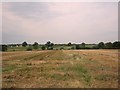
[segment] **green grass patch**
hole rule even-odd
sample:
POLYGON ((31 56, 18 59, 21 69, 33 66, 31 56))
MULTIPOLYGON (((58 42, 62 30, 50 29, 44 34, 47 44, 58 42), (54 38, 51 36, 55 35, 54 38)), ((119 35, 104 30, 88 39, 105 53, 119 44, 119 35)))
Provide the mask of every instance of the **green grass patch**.
POLYGON ((87 85, 91 85, 91 81, 92 79, 90 74, 88 70, 82 65, 78 64, 79 65, 69 66, 71 65, 61 66, 57 68, 58 71, 67 72, 72 72, 76 73, 75 76, 76 74, 76 79, 80 79, 81 80, 87 85))
POLYGON ((87 85, 90 85, 91 80, 91 76, 87 69, 83 66, 81 65, 76 65, 75 70, 75 72, 77 72, 87 85))
POLYGON ((26 51, 27 47, 8 47, 8 50, 6 51, 26 51))
POLYGON ((49 74, 44 74, 44 76, 42 77, 50 78, 54 80, 58 80, 57 81, 59 80, 60 81, 66 81, 71 79, 70 75, 67 73, 63 74, 57 73, 47 73, 49 74))

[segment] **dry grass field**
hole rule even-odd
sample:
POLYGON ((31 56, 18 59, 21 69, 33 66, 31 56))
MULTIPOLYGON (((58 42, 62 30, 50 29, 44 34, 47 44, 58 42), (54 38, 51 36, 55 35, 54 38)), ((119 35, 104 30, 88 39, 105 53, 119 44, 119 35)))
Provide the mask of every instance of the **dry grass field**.
POLYGON ((3 52, 2 55, 2 84, 3 88, 13 87, 16 88, 22 88, 20 87, 27 88, 117 88, 118 84, 118 51, 116 50, 48 50, 50 51, 44 50, 46 51, 23 51, 7 52, 3 52))

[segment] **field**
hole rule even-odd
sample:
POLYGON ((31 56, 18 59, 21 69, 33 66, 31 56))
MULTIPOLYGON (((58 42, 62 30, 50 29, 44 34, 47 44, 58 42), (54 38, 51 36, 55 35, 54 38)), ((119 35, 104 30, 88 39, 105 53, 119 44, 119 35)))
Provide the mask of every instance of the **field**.
POLYGON ((46 50, 44 51, 23 51, 7 52, 3 52, 2 55, 2 86, 7 88, 8 87, 13 87, 22 88, 20 87, 27 88, 117 88, 118 86, 118 50, 46 50))

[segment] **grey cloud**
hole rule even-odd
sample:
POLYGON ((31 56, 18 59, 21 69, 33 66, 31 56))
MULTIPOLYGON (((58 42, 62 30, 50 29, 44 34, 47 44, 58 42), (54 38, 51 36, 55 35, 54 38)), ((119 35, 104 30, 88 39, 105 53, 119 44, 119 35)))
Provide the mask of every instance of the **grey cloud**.
POLYGON ((117 30, 118 25, 117 18, 118 20, 117 7, 117 3, 87 3, 89 2, 83 3, 35 3, 31 2, 29 3, 4 3, 3 6, 3 13, 5 13, 5 16, 3 16, 3 42, 6 43, 20 43, 25 40, 29 42, 30 43, 34 43, 32 42, 37 41, 40 43, 44 43, 49 40, 53 41, 55 43, 66 43, 70 41, 76 43, 86 42, 87 43, 97 43, 100 41, 105 41, 103 42, 111 41, 115 41, 117 38, 118 32, 118 28, 117 30), (4 11, 8 12, 8 16, 4 11))
POLYGON ((49 4, 51 3, 39 2, 19 2, 21 3, 16 2, 13 2, 9 3, 5 3, 3 4, 4 7, 4 4, 7 5, 9 5, 9 8, 7 8, 8 10, 14 13, 19 16, 23 17, 24 18, 32 19, 41 20, 45 19, 54 18, 57 16, 59 16, 59 13, 54 13, 49 11, 48 3, 49 4))
POLYGON ((46 5, 42 3, 38 3, 34 2, 35 3, 31 2, 27 3, 23 2, 17 3, 18 2, 14 2, 10 3, 5 3, 3 5, 5 4, 6 6, 8 4, 9 5, 9 9, 8 7, 9 11, 10 11, 14 13, 19 16, 26 18, 36 18, 37 15, 37 17, 41 17, 41 15, 45 14, 47 11, 47 6, 46 5))

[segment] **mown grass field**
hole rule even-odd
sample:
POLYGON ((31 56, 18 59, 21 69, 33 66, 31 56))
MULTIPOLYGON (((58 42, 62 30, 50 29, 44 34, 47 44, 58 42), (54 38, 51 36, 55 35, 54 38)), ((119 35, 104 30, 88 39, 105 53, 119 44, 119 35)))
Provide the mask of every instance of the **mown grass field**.
POLYGON ((50 51, 44 50, 46 51, 23 51, 7 52, 3 52, 2 55, 2 80, 3 78, 2 84, 3 88, 6 87, 10 87, 19 88, 23 87, 24 88, 117 88, 118 86, 118 50, 48 50, 50 51))

